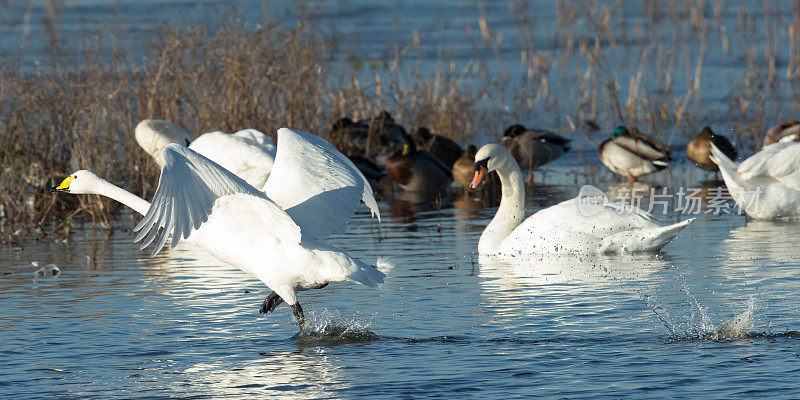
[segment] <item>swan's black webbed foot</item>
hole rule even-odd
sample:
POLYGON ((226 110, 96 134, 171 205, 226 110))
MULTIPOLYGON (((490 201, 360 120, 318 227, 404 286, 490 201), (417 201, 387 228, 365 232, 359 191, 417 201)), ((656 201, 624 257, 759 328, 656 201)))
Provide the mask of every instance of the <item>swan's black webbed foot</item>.
POLYGON ((280 304, 284 301, 282 298, 274 292, 273 292, 265 298, 260 307, 259 312, 263 314, 271 312, 280 304))
POLYGON ((304 314, 302 308, 299 303, 295 303, 292 307, 293 312, 298 322, 301 331, 302 331, 305 325, 305 319, 304 314))

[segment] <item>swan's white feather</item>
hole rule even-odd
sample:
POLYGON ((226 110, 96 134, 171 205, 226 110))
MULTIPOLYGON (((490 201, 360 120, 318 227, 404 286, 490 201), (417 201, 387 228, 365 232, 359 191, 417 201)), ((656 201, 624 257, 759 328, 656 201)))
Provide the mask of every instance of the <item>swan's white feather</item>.
POLYGON ((331 234, 345 231, 360 199, 368 206, 372 213, 380 221, 379 210, 368 181, 353 163, 325 140, 309 133, 282 128, 278 130, 278 147, 274 165, 271 174, 264 187, 267 196, 281 206, 301 228, 304 235, 321 239, 331 234))
POLYGON ((653 251, 660 249, 676 236, 691 220, 665 226, 653 220, 650 214, 640 209, 608 200, 588 205, 581 203, 581 197, 568 200, 537 212, 525 219, 524 214, 525 195, 524 184, 519 167, 507 150, 495 144, 487 144, 476 153, 475 160, 487 160, 488 171, 497 171, 501 178, 502 198, 497 213, 481 235, 478 250, 481 254, 497 254, 505 256, 516 256, 524 254, 572 253, 611 253, 653 251))
POLYGON ((158 235, 161 227, 160 237, 152 253, 153 256, 162 248, 170 233, 173 237, 173 248, 181 238, 186 238, 208 220, 217 200, 227 195, 244 194, 264 199, 264 209, 269 212, 269 218, 272 222, 269 226, 265 226, 264 230, 277 231, 286 236, 284 240, 300 241, 300 229, 289 216, 276 204, 268 199, 266 195, 231 172, 192 150, 176 144, 168 144, 163 151, 165 163, 161 173, 159 184, 148 212, 134 230, 139 232, 136 237, 137 242, 144 239, 142 248, 147 247, 158 235))
POLYGON ((503 254, 546 253, 570 252, 587 253, 593 252, 608 253, 648 251, 658 250, 665 245, 684 227, 690 222, 685 221, 664 227, 652 220, 651 215, 636 207, 631 207, 610 201, 602 206, 596 205, 590 215, 580 212, 577 197, 542 210, 525 219, 502 243, 497 252, 503 254))
POLYGON ((795 190, 800 190, 800 145, 796 142, 779 142, 765 147, 760 151, 742 162, 736 171, 741 175, 742 179, 749 180, 759 176, 770 177, 795 190))
POLYGON ((261 188, 269 177, 275 160, 276 152, 275 144, 263 133, 254 129, 246 129, 233 134, 229 134, 219 131, 205 133, 190 143, 189 148, 205 156, 243 179, 256 188, 261 188))
POLYGON ((732 198, 743 211, 749 216, 756 219, 789 219, 800 218, 800 142, 781 142, 766 146, 761 150, 738 165, 727 159, 721 151, 715 146, 711 145, 712 154, 711 159, 718 164, 722 176, 732 198))

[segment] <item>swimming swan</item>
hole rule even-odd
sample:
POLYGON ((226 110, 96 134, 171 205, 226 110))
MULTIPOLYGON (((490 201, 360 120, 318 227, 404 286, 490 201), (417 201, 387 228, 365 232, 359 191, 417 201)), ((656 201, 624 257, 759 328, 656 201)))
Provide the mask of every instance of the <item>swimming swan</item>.
POLYGON ((539 253, 614 253, 652 251, 660 249, 675 237, 681 229, 691 223, 691 219, 663 227, 652 220, 649 214, 637 208, 628 209, 624 206, 610 201, 583 210, 579 206, 580 197, 568 200, 540 211, 525 219, 525 189, 520 168, 509 152, 497 144, 486 144, 475 155, 475 175, 470 187, 475 188, 489 171, 497 171, 501 181, 502 197, 497 213, 481 235, 478 245, 478 254, 490 254, 513 255, 539 253))
POLYGON ((220 131, 208 132, 194 139, 185 128, 167 121, 146 119, 141 121, 134 130, 136 140, 140 147, 153 157, 160 169, 164 164, 163 149, 170 143, 176 143, 186 146, 232 172, 255 187, 261 189, 268 178, 273 166, 276 154, 275 146, 266 134, 254 129, 245 129, 232 134, 228 134, 220 131))
POLYGON ((711 159, 718 165, 731 197, 746 214, 755 219, 765 220, 776 219, 793 219, 800 218, 800 142, 789 141, 770 144, 738 165, 726 157, 722 151, 712 144, 711 149, 711 159))
POLYGON ((138 232, 135 241, 143 240, 142 249, 156 241, 151 257, 161 249, 171 233, 173 247, 182 239, 201 247, 219 259, 258 278, 274 291, 262 302, 261 313, 271 312, 283 301, 291 306, 299 325, 303 329, 305 318, 295 292, 325 287, 328 283, 348 280, 375 287, 384 280, 384 273, 319 240, 333 233, 344 231, 360 200, 364 202, 380 222, 380 215, 371 188, 363 176, 347 158, 322 139, 311 134, 282 128, 278 132, 278 150, 274 168, 263 192, 196 152, 177 144, 167 144, 163 153, 165 163, 152 204, 84 170, 72 174, 51 191, 100 194, 119 201, 145 216, 135 228, 138 232))

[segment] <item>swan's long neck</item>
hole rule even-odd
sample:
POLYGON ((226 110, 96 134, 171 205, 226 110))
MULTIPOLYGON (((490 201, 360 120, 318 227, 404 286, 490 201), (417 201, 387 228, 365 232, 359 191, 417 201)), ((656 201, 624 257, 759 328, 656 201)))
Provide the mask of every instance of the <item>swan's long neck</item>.
POLYGON ((129 207, 141 215, 145 215, 149 209, 150 203, 143 199, 119 187, 101 179, 95 188, 96 194, 108 197, 121 203, 129 207))
POLYGON ((491 254, 496 252, 500 245, 523 220, 525 213, 524 207, 525 199, 524 183, 521 172, 517 164, 509 155, 510 162, 505 162, 497 171, 501 181, 502 196, 500 205, 496 214, 481 235, 478 245, 479 254, 491 254))

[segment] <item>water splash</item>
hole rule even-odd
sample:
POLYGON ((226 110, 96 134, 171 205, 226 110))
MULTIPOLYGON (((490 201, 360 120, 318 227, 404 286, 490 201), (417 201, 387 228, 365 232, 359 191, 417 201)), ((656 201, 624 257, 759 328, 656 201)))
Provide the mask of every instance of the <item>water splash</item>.
POLYGON ((756 302, 754 297, 750 297, 747 304, 747 308, 741 313, 736 316, 732 319, 721 324, 716 328, 714 340, 732 340, 749 337, 749 332, 753 327, 755 307, 756 302))
POLYGON ((335 345, 370 341, 377 340, 378 336, 370 328, 371 322, 358 321, 354 319, 342 317, 338 311, 333 311, 324 310, 317 312, 308 312, 306 315, 306 323, 303 329, 292 338, 298 340, 303 344, 310 345, 335 345))
POLYGON ((685 294, 690 311, 685 323, 672 317, 668 310, 651 296, 643 295, 645 301, 650 309, 668 330, 672 339, 677 340, 706 340, 721 341, 741 339, 751 337, 750 331, 753 327, 756 307, 755 297, 750 297, 747 302, 747 308, 732 318, 715 324, 709 314, 706 308, 693 294, 684 280, 682 290, 685 294))
POLYGON ((391 271, 395 268, 395 264, 388 258, 384 257, 377 257, 376 268, 387 276, 389 276, 391 271))
POLYGON ((34 273, 34 282, 39 278, 57 278, 61 274, 61 270, 57 265, 53 264, 48 264, 41 267, 38 261, 32 261, 31 264, 34 268, 38 268, 34 273))

